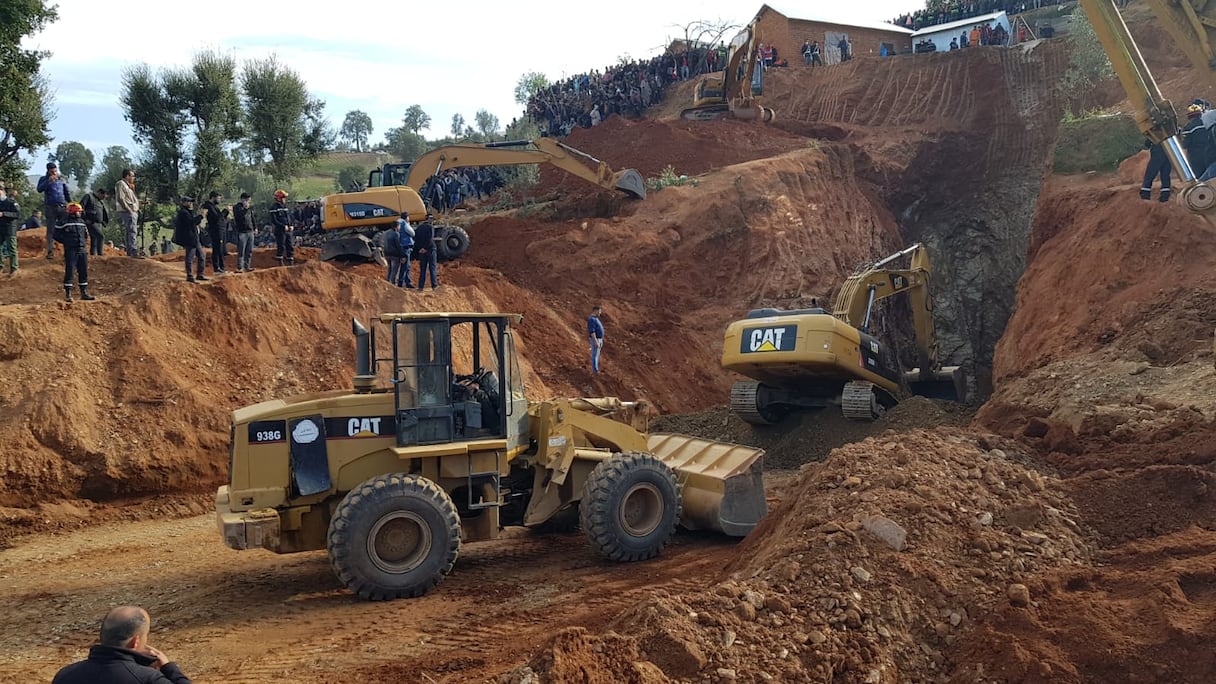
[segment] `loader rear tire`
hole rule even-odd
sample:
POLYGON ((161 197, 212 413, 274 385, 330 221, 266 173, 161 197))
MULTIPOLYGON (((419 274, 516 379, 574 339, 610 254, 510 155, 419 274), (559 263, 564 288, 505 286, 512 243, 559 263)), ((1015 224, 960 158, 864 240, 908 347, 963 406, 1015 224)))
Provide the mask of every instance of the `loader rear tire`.
POLYGON ((365 481, 346 495, 338 506, 330 523, 327 546, 331 564, 340 581, 359 597, 370 601, 420 596, 436 586, 450 571, 458 555, 461 540, 459 512, 448 494, 432 481, 417 475, 398 473, 379 476, 365 481))
POLYGON ((596 466, 585 483, 580 504, 580 524, 594 548, 604 556, 615 561, 640 561, 656 557, 674 533, 680 516, 681 498, 675 474, 669 466, 647 453, 628 452, 614 455, 596 466))

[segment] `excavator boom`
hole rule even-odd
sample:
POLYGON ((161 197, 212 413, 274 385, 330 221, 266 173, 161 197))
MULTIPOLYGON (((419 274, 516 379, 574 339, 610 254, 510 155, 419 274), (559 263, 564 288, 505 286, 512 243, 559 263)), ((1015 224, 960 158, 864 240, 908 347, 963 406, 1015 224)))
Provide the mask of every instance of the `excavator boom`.
POLYGON ((448 168, 484 166, 535 164, 549 164, 604 188, 619 190, 637 199, 644 199, 646 195, 645 183, 640 173, 632 168, 614 173, 605 162, 551 138, 541 138, 533 140, 506 141, 483 144, 461 144, 445 146, 428 152, 412 163, 405 185, 420 191, 429 178, 448 168))
MULTIPOLYGON (((1207 181, 1199 180, 1205 169, 1193 169, 1179 138, 1178 117, 1173 104, 1163 96, 1113 0, 1079 0, 1129 100, 1135 109, 1134 117, 1143 135, 1155 144, 1161 144, 1183 185, 1181 195, 1184 205, 1216 225, 1216 189, 1207 181)), ((1201 74, 1216 84, 1216 39, 1216 4, 1206 0, 1146 0, 1159 21, 1201 74)))

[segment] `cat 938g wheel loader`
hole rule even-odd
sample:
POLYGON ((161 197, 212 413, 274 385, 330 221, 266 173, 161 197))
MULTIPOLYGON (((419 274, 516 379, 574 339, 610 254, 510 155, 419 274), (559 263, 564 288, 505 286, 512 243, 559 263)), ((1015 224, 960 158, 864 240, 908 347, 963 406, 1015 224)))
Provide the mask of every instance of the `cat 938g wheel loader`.
POLYGON ((821 308, 793 310, 763 309, 751 310, 745 319, 731 323, 726 331, 721 365, 750 379, 734 383, 730 398, 731 411, 747 422, 760 425, 776 423, 792 410, 840 404, 847 419, 874 420, 908 394, 960 401, 965 400, 967 380, 959 366, 943 367, 940 361, 929 288, 930 268, 927 250, 918 244, 862 268, 847 279, 836 296, 833 313, 821 308), (918 367, 902 373, 893 347, 870 334, 876 302, 897 295, 906 295, 911 305, 918 367), (909 268, 892 267, 893 262, 910 255, 909 268))
POLYGON ((468 313, 383 313, 370 331, 353 320, 356 349, 354 388, 265 402, 233 411, 229 484, 216 492, 217 525, 226 545, 235 549, 263 548, 280 553, 326 549, 339 580, 360 597, 372 600, 419 596, 437 585, 454 566, 462 543, 495 538, 505 525, 537 527, 577 519, 592 547, 612 561, 641 561, 658 555, 678 526, 744 537, 766 513, 761 450, 673 434, 647 434, 605 415, 631 406, 614 399, 561 399, 531 402, 527 400, 511 328, 523 318, 517 315, 468 313), (387 339, 385 356, 377 347, 376 338, 387 339))

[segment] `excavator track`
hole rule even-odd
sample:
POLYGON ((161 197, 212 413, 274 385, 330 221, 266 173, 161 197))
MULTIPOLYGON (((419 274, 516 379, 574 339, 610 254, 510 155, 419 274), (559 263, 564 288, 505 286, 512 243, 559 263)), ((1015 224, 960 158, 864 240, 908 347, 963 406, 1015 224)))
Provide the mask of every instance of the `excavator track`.
POLYGON ((753 381, 738 381, 733 384, 730 397, 730 408, 733 413, 746 422, 757 425, 769 425, 774 423, 771 414, 767 415, 760 410, 757 402, 760 384, 753 381))
POLYGON ((854 420, 874 420, 883 416, 886 409, 879 401, 875 391, 873 383, 866 381, 851 381, 844 385, 841 401, 843 414, 846 418, 854 420))

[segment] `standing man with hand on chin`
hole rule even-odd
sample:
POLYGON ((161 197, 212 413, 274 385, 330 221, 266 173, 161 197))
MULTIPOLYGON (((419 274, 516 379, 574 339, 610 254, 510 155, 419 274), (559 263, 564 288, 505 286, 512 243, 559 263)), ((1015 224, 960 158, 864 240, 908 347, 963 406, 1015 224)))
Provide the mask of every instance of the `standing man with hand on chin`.
POLYGON ((164 653, 149 645, 150 617, 144 609, 133 606, 122 606, 110 610, 102 621, 99 643, 91 647, 87 659, 64 667, 54 677, 52 684, 191 684, 190 679, 164 653))
POLYGON ((123 169, 121 178, 116 185, 116 192, 115 199, 118 211, 118 216, 125 233, 125 249, 127 257, 138 257, 136 246, 136 229, 138 224, 139 202, 134 190, 135 174, 131 169, 123 169))

